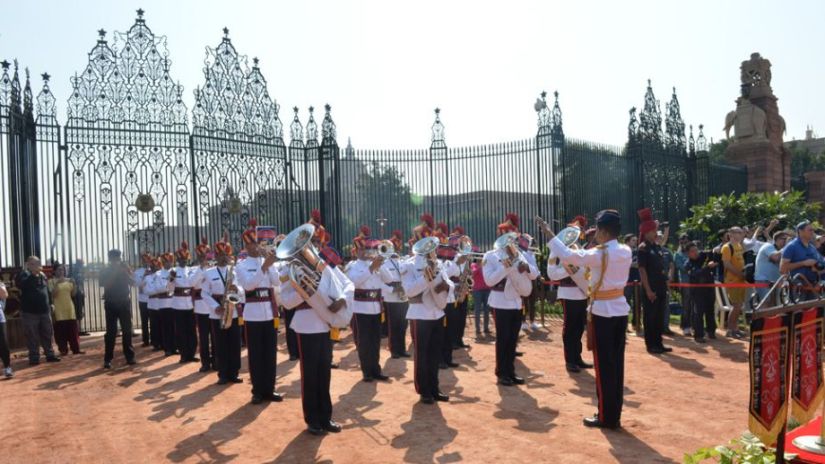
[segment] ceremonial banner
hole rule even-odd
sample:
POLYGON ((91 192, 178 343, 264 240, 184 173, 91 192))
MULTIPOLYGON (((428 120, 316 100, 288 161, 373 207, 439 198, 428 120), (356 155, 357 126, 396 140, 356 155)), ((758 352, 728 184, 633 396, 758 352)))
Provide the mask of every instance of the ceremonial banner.
POLYGON ((780 316, 754 319, 751 325, 751 340, 749 352, 750 384, 749 417, 749 430, 768 446, 776 442, 777 436, 782 429, 787 417, 787 409, 788 387, 787 370, 789 359, 790 325, 791 317, 788 313, 780 316))
POLYGON ((825 388, 823 388, 822 359, 823 309, 814 307, 794 314, 794 326, 792 339, 793 353, 793 380, 791 386, 791 414, 799 423, 804 424, 814 417, 825 395, 825 388))

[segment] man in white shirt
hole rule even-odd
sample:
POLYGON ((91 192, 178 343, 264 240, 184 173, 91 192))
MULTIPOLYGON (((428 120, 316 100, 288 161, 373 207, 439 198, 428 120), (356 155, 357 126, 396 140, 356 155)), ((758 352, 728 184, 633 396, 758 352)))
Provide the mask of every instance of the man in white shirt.
MULTIPOLYGON (((582 358, 582 338, 585 329, 587 317, 587 282, 585 278, 585 268, 562 263, 557 257, 547 262, 547 274, 549 279, 558 283, 557 298, 561 303, 563 310, 563 329, 562 333, 565 364, 568 372, 577 373, 583 368, 593 368, 592 364, 586 363, 582 358)), ((568 226, 578 226, 583 232, 588 222, 583 216, 577 216, 568 226)))
MULTIPOLYGON (((227 309, 225 303, 225 294, 232 292, 239 292, 238 287, 231 280, 235 277, 230 277, 234 271, 230 267, 233 251, 228 237, 224 236, 223 240, 215 243, 216 265, 205 271, 201 288, 202 302, 209 307, 209 317, 215 350, 215 359, 219 385, 238 383, 242 382, 238 375, 241 365, 241 331, 238 319, 238 311, 236 307, 232 308, 231 325, 222 328, 221 322, 227 309)), ((241 302, 243 298, 243 292, 241 292, 241 302)))
POLYGON ((148 295, 145 291, 144 284, 145 277, 149 272, 151 256, 144 252, 141 256, 142 266, 133 272, 133 285, 137 288, 139 313, 141 324, 142 346, 146 347, 150 345, 150 320, 148 306, 148 295))
POLYGON ((195 329, 196 324, 192 296, 194 278, 193 274, 194 268, 188 266, 191 256, 188 244, 185 240, 176 253, 177 262, 178 266, 174 268, 175 274, 172 291, 173 291, 172 306, 175 312, 176 345, 180 353, 180 363, 187 363, 200 361, 195 355, 197 344, 195 329))
POLYGON ((457 341, 460 337, 461 323, 461 306, 466 307, 466 300, 461 305, 457 305, 455 291, 458 286, 461 272, 469 265, 466 256, 458 256, 459 237, 450 237, 447 244, 443 244, 438 248, 437 255, 441 263, 441 268, 445 276, 447 276, 453 284, 453 288, 448 293, 447 304, 444 310, 445 316, 445 323, 444 338, 442 342, 442 357, 439 368, 443 369, 459 367, 459 364, 453 361, 453 350, 459 347, 457 341))
POLYGON ((163 351, 163 336, 160 315, 161 300, 151 293, 151 285, 154 280, 156 273, 163 268, 161 257, 154 257, 147 253, 145 256, 148 268, 138 286, 147 294, 147 302, 148 326, 143 329, 149 331, 150 344, 153 348, 152 351, 163 351))
POLYGON ((619 244, 617 240, 621 230, 620 215, 616 210, 603 210, 596 215, 596 239, 600 246, 586 250, 571 250, 558 239, 546 223, 542 224, 542 232, 550 239, 549 246, 552 253, 564 263, 590 269, 590 283, 591 293, 590 318, 593 333, 592 344, 594 355, 598 401, 598 414, 584 419, 584 426, 615 429, 621 427, 624 379, 624 361, 625 343, 629 306, 624 296, 624 289, 632 261, 632 252, 628 246, 619 244))
POLYGON ((159 256, 159 263, 162 267, 155 272, 146 284, 146 290, 150 297, 149 304, 154 303, 157 308, 161 332, 161 346, 167 357, 178 353, 175 341, 175 311, 173 308, 173 298, 170 283, 173 288, 174 271, 172 267, 175 258, 173 253, 165 253, 159 256))
POLYGON ((517 232, 504 232, 511 235, 511 243, 506 247, 486 252, 482 264, 483 279, 492 289, 487 303, 494 313, 496 332, 496 374, 499 385, 508 386, 525 384, 524 378, 516 375, 514 363, 519 332, 522 320, 522 298, 528 296, 532 291, 532 281, 538 277, 539 272, 536 266, 527 260, 516 244, 517 232))
POLYGON ((201 243, 195 248, 198 267, 192 267, 191 272, 192 296, 195 316, 197 324, 198 340, 197 338, 201 364, 199 372, 205 373, 216 369, 215 352, 215 342, 211 328, 210 315, 210 308, 206 301, 202 298, 202 288, 205 283, 207 270, 209 269, 207 256, 211 250, 206 238, 202 238, 201 243))
POLYGON ((247 257, 237 263, 234 269, 236 286, 244 292, 245 303, 243 311, 250 377, 252 381, 252 404, 259 404, 265 400, 278 402, 282 401, 282 396, 274 391, 276 372, 275 373, 277 337, 273 321, 277 313, 277 293, 280 289, 279 276, 274 266, 276 258, 273 252, 264 255, 257 242, 256 221, 250 220, 249 227, 242 235, 247 257))
POLYGON ((431 405, 436 401, 448 401, 449 397, 440 391, 438 378, 439 364, 442 354, 444 308, 446 304, 446 294, 455 287, 442 270, 435 255, 438 239, 431 237, 425 237, 427 246, 423 247, 426 252, 405 263, 402 272, 402 284, 409 301, 407 315, 410 325, 414 348, 414 385, 422 403, 431 405), (424 270, 429 267, 433 270, 432 278, 428 277, 429 273, 424 270))
MULTIPOLYGON (((322 277, 315 292, 306 299, 299 294, 287 277, 287 267, 281 269, 281 302, 287 310, 294 312, 291 328, 296 332, 300 364, 302 404, 304 418, 309 433, 317 436, 324 435, 328 432, 339 433, 343 427, 332 419, 332 403, 330 393, 330 385, 332 361, 332 341, 330 337, 330 323, 324 317, 330 314, 340 315, 345 313, 345 309, 352 306, 355 288, 352 282, 334 265, 327 265, 322 272, 322 277)), ((348 320, 344 318, 339 324, 345 324, 348 320)))
POLYGON ((382 295, 383 280, 388 279, 389 275, 381 276, 383 260, 378 254, 378 248, 381 242, 370 238, 366 238, 360 242, 352 241, 360 244, 356 251, 358 259, 348 268, 347 275, 355 286, 353 309, 353 333, 363 376, 363 381, 368 382, 375 380, 388 381, 389 377, 381 373, 380 358, 380 339, 382 295))
POLYGON ((396 256, 385 260, 379 273, 383 282, 382 295, 388 326, 388 345, 392 359, 407 358, 411 357, 406 348, 406 333, 408 324, 406 317, 408 306, 408 300, 403 288, 401 272, 402 266, 401 259, 396 256))

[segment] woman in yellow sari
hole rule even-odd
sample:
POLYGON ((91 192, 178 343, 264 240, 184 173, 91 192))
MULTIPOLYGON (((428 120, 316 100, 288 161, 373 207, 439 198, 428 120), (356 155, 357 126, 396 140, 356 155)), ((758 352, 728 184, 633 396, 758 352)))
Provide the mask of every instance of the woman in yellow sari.
POLYGON ((73 298, 77 291, 74 281, 66 276, 66 269, 64 265, 60 264, 55 267, 54 276, 49 283, 53 305, 54 334, 56 343, 61 354, 66 356, 70 347, 73 354, 83 354, 79 347, 79 334, 73 298))

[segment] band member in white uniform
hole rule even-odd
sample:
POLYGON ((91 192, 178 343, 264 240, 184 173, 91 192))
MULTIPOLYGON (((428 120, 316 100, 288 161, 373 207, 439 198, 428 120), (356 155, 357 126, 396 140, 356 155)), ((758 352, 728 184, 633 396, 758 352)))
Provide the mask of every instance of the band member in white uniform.
MULTIPOLYGON (((232 308, 231 325, 222 328, 221 321, 226 310, 225 298, 228 283, 231 287, 228 292, 238 292, 238 287, 231 283, 229 267, 233 252, 229 239, 226 235, 223 241, 215 243, 216 266, 210 268, 204 272, 204 280, 202 284, 202 298, 209 308, 209 316, 215 349, 216 368, 218 372, 218 384, 222 385, 242 382, 238 376, 241 365, 241 330, 239 325, 237 308, 232 308)), ((240 292, 241 302, 243 299, 243 292, 240 292)))
POLYGON ((355 286, 345 275, 333 265, 328 265, 322 272, 325 276, 318 285, 317 294, 312 294, 308 301, 303 299, 288 279, 286 266, 281 268, 281 302, 286 309, 295 312, 291 327, 296 332, 298 345, 301 379, 302 409, 308 432, 314 435, 323 435, 329 432, 336 433, 341 431, 341 425, 332 420, 332 403, 330 395, 330 387, 332 356, 332 341, 330 337, 330 325, 320 316, 325 311, 336 314, 353 304, 355 286), (330 305, 320 299, 320 295, 327 295, 330 305))
POLYGON ((464 268, 468 264, 465 257, 457 255, 458 241, 454 241, 447 244, 441 244, 437 251, 437 255, 441 264, 441 268, 445 276, 453 283, 453 287, 448 291, 447 304, 444 310, 445 316, 442 346, 442 354, 439 368, 444 369, 458 367, 460 364, 453 362, 453 357, 454 341, 457 336, 459 327, 459 311, 456 306, 456 299, 455 290, 459 281, 459 276, 464 268))
POLYGON ((173 253, 164 253, 160 257, 163 268, 154 273, 153 277, 148 283, 146 287, 150 297, 156 300, 156 304, 158 308, 162 335, 161 340, 161 344, 166 356, 171 356, 178 353, 175 342, 175 311, 173 307, 172 289, 174 285, 172 281, 175 272, 172 268, 175 258, 173 253))
POLYGON ((448 401, 449 397, 440 391, 438 375, 442 349, 444 327, 443 322, 447 293, 453 288, 453 284, 440 268, 435 253, 438 240, 428 236, 426 245, 420 248, 426 252, 405 263, 402 273, 402 284, 405 292, 409 299, 407 318, 410 322, 414 348, 414 382, 416 391, 419 395, 422 403, 431 404, 435 401, 448 401))
POLYGON ((145 277, 150 271, 152 257, 145 253, 141 255, 142 266, 133 272, 133 284, 137 289, 139 313, 141 324, 142 346, 146 347, 150 345, 150 325, 148 305, 148 295, 146 294, 144 285, 145 277))
POLYGON ((194 313, 194 306, 192 298, 193 282, 193 271, 197 269, 188 266, 191 256, 187 242, 183 241, 176 253, 178 266, 174 268, 175 276, 172 290, 173 294, 172 305, 175 311, 175 323, 176 345, 180 353, 180 363, 196 362, 200 359, 195 356, 197 341, 195 330, 196 324, 194 313))
MULTIPOLYGON (((377 253, 381 241, 365 238, 357 251, 358 260, 349 267, 347 275, 355 286, 353 309, 354 316, 352 326, 364 382, 369 382, 375 380, 388 381, 389 377, 381 373, 380 356, 380 336, 383 280, 381 274, 383 260, 377 253)), ((385 275, 384 279, 390 277, 385 275)))
MULTIPOLYGON (((516 349, 521 322, 522 298, 532 292, 532 281, 540 275, 538 269, 525 258, 513 240, 509 246, 501 249, 488 251, 483 258, 482 269, 484 280, 491 288, 488 304, 494 315, 496 330, 496 365, 495 374, 500 385, 507 386, 524 384, 524 378, 516 375, 514 363, 516 355, 516 349)), ((515 235, 515 231, 506 233, 515 235)), ((508 213, 508 221, 512 220, 508 213)))
POLYGON ((205 237, 196 248, 197 267, 193 267, 191 273, 191 282, 193 287, 192 294, 194 305, 194 311, 197 323, 198 339, 198 343, 201 365, 199 372, 204 373, 212 370, 216 370, 215 353, 215 343, 213 331, 211 329, 210 315, 211 309, 206 301, 203 300, 202 293, 202 288, 205 283, 206 274, 210 267, 208 264, 208 255, 211 250, 205 237))
MULTIPOLYGON (((585 293, 588 287, 588 283, 585 277, 585 268, 562 263, 559 259, 555 257, 547 262, 547 274, 549 279, 558 283, 557 298, 561 303, 563 310, 563 329, 562 333, 565 365, 568 372, 577 373, 583 368, 593 368, 592 364, 586 363, 582 358, 582 338, 586 326, 587 312, 587 297, 585 293)), ((568 225, 578 227, 582 230, 581 239, 583 237, 587 222, 583 216, 578 216, 568 225)))
POLYGON ((277 334, 273 322, 277 312, 277 292, 281 289, 277 271, 274 266, 276 259, 274 253, 268 253, 264 256, 258 245, 254 218, 242 236, 247 254, 246 258, 238 262, 234 269, 236 282, 239 289, 245 292, 245 302, 243 312, 250 375, 253 385, 251 403, 258 404, 265 400, 282 402, 282 396, 274 391, 276 358, 277 334))
MULTIPOLYGON (((402 285, 402 277, 401 273, 403 262, 399 256, 392 256, 385 260, 380 269, 380 275, 383 282, 382 294, 388 326, 388 347, 393 359, 410 357, 406 347, 406 335, 408 324, 407 319, 408 301, 402 285)), ((396 253, 400 253, 401 249, 395 248, 396 253)))
POLYGON ((602 210, 596 217, 596 239, 600 246, 586 250, 571 250, 558 239, 546 224, 542 224, 542 231, 550 240, 549 245, 551 252, 563 262, 574 266, 590 268, 591 305, 589 309, 593 336, 592 343, 595 365, 598 402, 598 413, 584 419, 584 426, 615 429, 621 427, 621 417, 623 401, 624 357, 629 306, 623 293, 632 261, 632 252, 629 247, 618 243, 617 238, 621 231, 620 214, 614 210, 602 210))
POLYGON ((139 286, 147 295, 147 310, 149 322, 148 329, 149 329, 150 341, 154 351, 161 351, 163 348, 163 342, 161 322, 160 316, 161 300, 154 295, 150 294, 151 287, 151 283, 155 277, 155 275, 162 267, 162 262, 160 257, 153 257, 147 254, 145 258, 148 262, 149 270, 145 273, 139 286))

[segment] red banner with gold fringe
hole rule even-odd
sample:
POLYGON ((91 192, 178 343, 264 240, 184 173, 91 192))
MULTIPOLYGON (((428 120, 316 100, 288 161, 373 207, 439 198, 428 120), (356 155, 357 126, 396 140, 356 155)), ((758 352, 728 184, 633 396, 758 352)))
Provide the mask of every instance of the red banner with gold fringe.
POLYGON ((825 396, 825 388, 823 384, 822 361, 824 309, 815 307, 794 314, 794 321, 792 338, 793 354, 793 380, 791 386, 791 416, 803 425, 814 417, 825 396))
POLYGON ((788 381, 787 377, 790 346, 790 324, 792 320, 790 313, 780 316, 754 319, 751 325, 751 340, 749 352, 750 381, 749 430, 764 443, 769 445, 775 443, 778 435, 782 429, 787 417, 788 401, 788 381))

